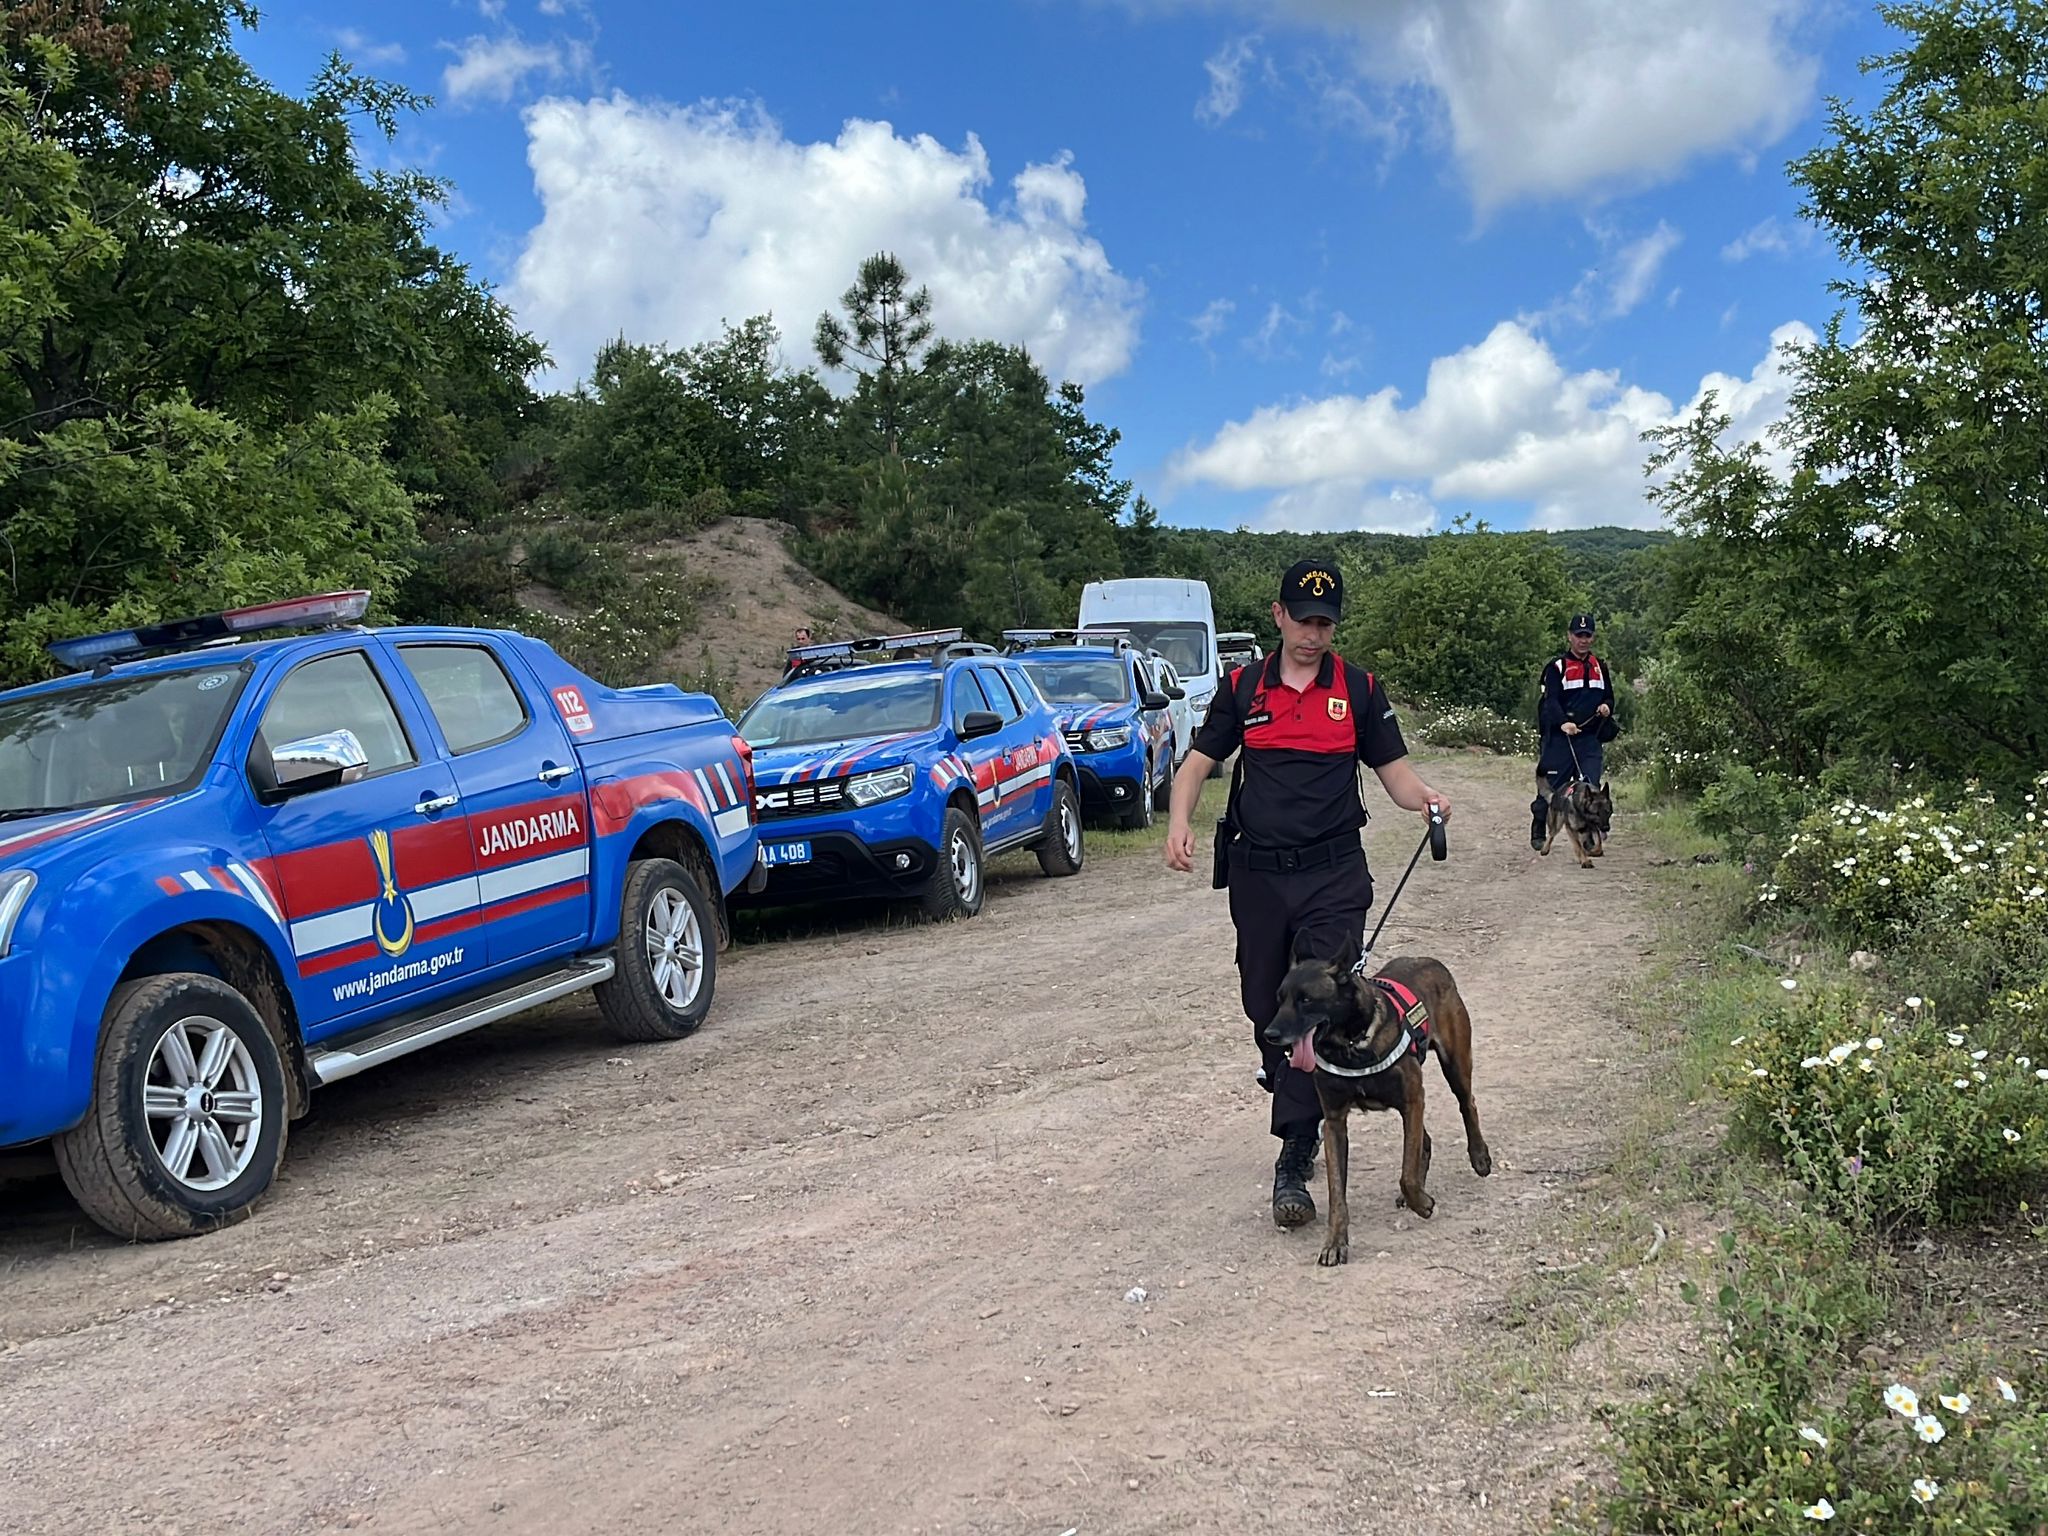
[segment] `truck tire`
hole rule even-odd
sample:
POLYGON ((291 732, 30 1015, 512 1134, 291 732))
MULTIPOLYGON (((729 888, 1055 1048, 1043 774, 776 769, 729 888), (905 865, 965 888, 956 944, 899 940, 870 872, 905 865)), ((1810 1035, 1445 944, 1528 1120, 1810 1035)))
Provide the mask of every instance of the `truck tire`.
POLYGON ((1084 848, 1080 802, 1072 784, 1063 778, 1055 780, 1053 804, 1048 814, 1045 832, 1037 844, 1036 853, 1041 869, 1047 876, 1068 876, 1078 873, 1083 866, 1084 848))
POLYGON ((918 902, 924 918, 934 922, 975 917, 981 909, 985 893, 985 859, 978 821, 957 804, 947 807, 942 828, 938 859, 927 885, 918 902))
POLYGON ((53 1140, 62 1180, 87 1215, 114 1235, 139 1242, 181 1238, 224 1227, 244 1219, 271 1185, 284 1157, 289 1113, 284 1063, 277 1042, 248 1000, 223 981, 199 973, 171 973, 129 981, 116 990, 103 1017, 90 1106, 83 1123, 53 1140))
POLYGON ((1155 789, 1147 782, 1141 782, 1138 795, 1130 808, 1120 815, 1121 826, 1127 830, 1144 830, 1153 826, 1156 803, 1155 789))
POLYGON ((684 865, 665 858, 646 858, 629 863, 621 903, 621 924, 614 975, 594 989, 600 1007, 619 1039, 635 1042, 676 1040, 695 1032, 709 1012, 715 987, 717 926, 708 898, 684 865))

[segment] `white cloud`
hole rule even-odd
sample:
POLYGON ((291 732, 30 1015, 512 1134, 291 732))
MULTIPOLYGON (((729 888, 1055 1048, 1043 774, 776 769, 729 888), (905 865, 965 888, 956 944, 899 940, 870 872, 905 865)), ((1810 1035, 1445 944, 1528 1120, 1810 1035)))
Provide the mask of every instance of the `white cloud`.
POLYGON ((938 333, 1024 344, 1052 378, 1091 384, 1126 368, 1136 344, 1142 290, 1117 271, 1083 222, 1086 186, 1067 156, 1028 166, 1013 179, 1007 204, 984 200, 993 179, 987 153, 974 135, 957 152, 924 135, 902 139, 884 122, 849 120, 832 142, 794 143, 765 115, 743 106, 644 102, 618 93, 589 101, 546 99, 527 109, 528 157, 544 216, 527 237, 506 295, 523 322, 547 340, 560 367, 579 371, 609 336, 685 345, 717 336, 721 322, 771 312, 791 353, 806 358, 816 317, 837 304, 863 258, 893 251, 918 285, 929 285, 938 333))
MULTIPOLYGON (((1645 430, 1680 419, 1670 400, 1603 369, 1568 374, 1542 340, 1519 322, 1503 321, 1477 344, 1432 362, 1421 399, 1405 408, 1395 388, 1267 407, 1177 455, 1169 467, 1169 490, 1204 483, 1235 491, 1277 491, 1264 515, 1298 520, 1410 489, 1432 502, 1522 505, 1540 526, 1655 525, 1658 515, 1644 498, 1645 430)), ((1783 348, 1814 338, 1809 328, 1793 322, 1774 332, 1770 350, 1746 378, 1716 373, 1704 378, 1691 403, 1712 387, 1733 418, 1731 437, 1755 441, 1783 412, 1790 385, 1783 348)))
POLYGON ((1802 225, 1788 227, 1785 222, 1774 216, 1763 220, 1723 247, 1721 254, 1724 259, 1733 262, 1740 262, 1760 254, 1783 256, 1790 255, 1796 245, 1804 246, 1811 238, 1808 226, 1802 225))
POLYGON ((1257 329, 1245 338, 1244 346, 1264 361, 1292 354, 1285 338, 1306 329, 1306 323, 1276 301, 1270 303, 1267 312, 1257 329))
POLYGON ((340 28, 334 34, 339 47, 352 61, 372 65, 403 64, 407 57, 407 50, 402 43, 376 43, 356 28, 340 28))
POLYGON ((1239 37, 1227 43, 1203 63, 1209 79, 1209 89, 1194 111, 1198 119, 1212 125, 1220 124, 1235 115, 1242 103, 1244 88, 1244 71, 1256 56, 1258 41, 1257 37, 1239 37))
POLYGON ((1607 312, 1611 317, 1625 316, 1639 305, 1654 284, 1663 261, 1680 242, 1680 234, 1661 219, 1656 230, 1623 248, 1616 263, 1615 277, 1608 297, 1607 312))
POLYGON ((1437 525, 1440 513, 1429 497, 1410 487, 1398 486, 1379 494, 1360 481, 1328 481, 1276 496, 1249 525, 1256 531, 1326 532, 1357 531, 1420 534, 1431 532, 1437 525))
MULTIPOLYGON (((1482 210, 1520 199, 1626 189, 1666 178, 1700 154, 1753 151, 1788 132, 1813 100, 1819 63, 1794 35, 1817 0, 1415 0, 1222 0, 1268 27, 1289 23, 1335 34, 1347 43, 1357 91, 1332 82, 1311 62, 1305 92, 1327 117, 1354 122, 1377 137, 1405 128, 1404 98, 1415 100, 1448 140, 1482 210)), ((1209 11, 1218 0, 1124 0, 1141 9, 1162 3, 1209 11)))
POLYGON ((1603 248, 1613 253, 1584 272, 1570 293, 1538 311, 1526 312, 1517 318, 1531 328, 1552 330, 1567 325, 1589 325, 1599 318, 1621 318, 1638 307, 1655 284, 1665 259, 1681 243, 1682 235, 1661 219, 1654 231, 1624 243, 1617 232, 1591 220, 1587 226, 1603 248))
POLYGON ((477 0, 477 7, 480 13, 488 20, 497 21, 502 19, 506 7, 505 0, 477 0))
POLYGON ((473 36, 459 45, 442 44, 459 55, 443 72, 443 87, 452 102, 461 102, 481 98, 504 102, 516 94, 530 75, 545 75, 551 83, 587 78, 593 63, 588 43, 574 40, 532 44, 512 33, 493 38, 473 36))
POLYGON ((1191 323, 1192 334, 1197 343, 1205 348, 1223 330, 1235 308, 1234 301, 1226 298, 1218 298, 1211 301, 1191 323))

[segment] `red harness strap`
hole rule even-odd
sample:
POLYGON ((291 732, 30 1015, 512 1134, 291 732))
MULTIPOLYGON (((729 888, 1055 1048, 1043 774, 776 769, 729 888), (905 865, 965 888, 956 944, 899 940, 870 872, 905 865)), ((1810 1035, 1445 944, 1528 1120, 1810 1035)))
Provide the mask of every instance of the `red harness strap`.
POLYGON ((1409 1041, 1411 1053, 1420 1058, 1426 1054, 1429 1042, 1429 1014, 1426 1006, 1413 991, 1400 983, 1382 976, 1371 976, 1366 979, 1385 992, 1396 1006, 1409 1041))

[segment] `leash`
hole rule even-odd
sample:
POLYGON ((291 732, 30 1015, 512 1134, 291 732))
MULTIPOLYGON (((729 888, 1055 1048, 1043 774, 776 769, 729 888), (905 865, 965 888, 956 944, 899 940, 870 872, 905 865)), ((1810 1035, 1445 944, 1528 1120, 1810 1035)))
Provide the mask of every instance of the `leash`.
POLYGON ((1437 802, 1431 801, 1428 808, 1428 826, 1394 892, 1388 901, 1377 924, 1364 944, 1360 960, 1354 968, 1354 974, 1367 975, 1371 962, 1372 950, 1424 849, 1429 848, 1433 862, 1442 862, 1447 856, 1447 830, 1437 802))

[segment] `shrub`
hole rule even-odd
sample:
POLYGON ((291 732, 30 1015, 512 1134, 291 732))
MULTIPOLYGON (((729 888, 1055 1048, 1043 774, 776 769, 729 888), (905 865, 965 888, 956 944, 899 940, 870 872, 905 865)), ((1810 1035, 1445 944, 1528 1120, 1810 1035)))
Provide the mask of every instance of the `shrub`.
POLYGON ((1741 1040, 1743 1056, 1725 1073, 1738 1132, 1773 1150, 1822 1205, 1859 1229, 1968 1218, 2009 1207, 2048 1177, 2048 1066, 1975 1043, 1967 1032, 1942 1025, 1925 999, 1910 996, 1897 1014, 1880 1010, 1847 988, 1831 988, 1809 995, 1761 1021, 1741 1040))
POLYGON ((2048 1517, 2048 1414, 2035 1405, 2031 1383, 2005 1379, 1994 1362, 1928 1363, 1900 1379, 1852 1370, 1837 1401, 1822 1401, 1819 1384, 1832 1382, 1881 1310, 1841 1229, 1808 1216, 1722 1240, 1721 1282, 1708 1297, 1688 1283, 1684 1294, 1710 1308, 1718 1358, 1667 1396, 1606 1414, 1621 1444, 1617 1488, 1570 1528, 1699 1536, 1758 1531, 1920 1531, 1962 1533, 2040 1531, 2048 1517))
POLYGON ((1419 722, 1414 732, 1426 744, 1445 747, 1480 746, 1505 755, 1527 756, 1533 760, 1539 745, 1538 732, 1522 722, 1504 717, 1481 705, 1438 707, 1425 702, 1419 706, 1419 722))

